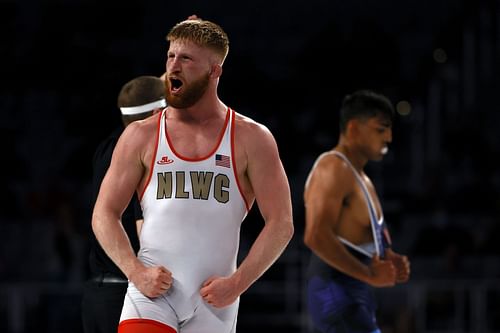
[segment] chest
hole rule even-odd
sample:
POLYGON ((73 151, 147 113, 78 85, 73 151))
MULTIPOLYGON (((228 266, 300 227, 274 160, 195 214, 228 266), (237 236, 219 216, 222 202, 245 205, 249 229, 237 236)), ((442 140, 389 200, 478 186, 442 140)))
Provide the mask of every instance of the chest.
POLYGON ((364 186, 364 189, 359 182, 355 181, 352 187, 352 191, 345 199, 344 205, 347 212, 352 220, 355 220, 364 225, 370 225, 370 212, 373 212, 377 221, 382 218, 382 208, 376 191, 372 183, 364 180, 363 182, 364 186))
POLYGON ((166 128, 167 134, 166 134, 169 145, 176 153, 189 159, 197 159, 205 157, 213 153, 219 147, 224 135, 224 131, 221 131, 220 126, 219 127, 208 124, 206 126, 200 125, 189 125, 171 122, 166 128))

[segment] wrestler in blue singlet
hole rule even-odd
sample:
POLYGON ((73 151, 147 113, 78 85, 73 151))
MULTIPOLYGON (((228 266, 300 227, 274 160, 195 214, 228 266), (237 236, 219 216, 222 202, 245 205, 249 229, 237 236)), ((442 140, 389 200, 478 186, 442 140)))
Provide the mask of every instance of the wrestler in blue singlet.
MULTIPOLYGON (((376 303, 371 286, 359 280, 345 274, 328 265, 312 252, 308 270, 308 279, 307 288, 308 296, 307 303, 313 324, 323 333, 380 333, 375 317, 376 303)), ((374 243, 355 245, 344 239, 340 238, 350 252, 364 264, 369 265, 373 254, 377 253, 382 259, 387 245, 383 235, 384 223, 383 216, 377 221, 374 204, 366 188, 359 175, 345 156, 336 150, 334 154, 343 159, 352 169, 365 195, 374 237, 374 243)))

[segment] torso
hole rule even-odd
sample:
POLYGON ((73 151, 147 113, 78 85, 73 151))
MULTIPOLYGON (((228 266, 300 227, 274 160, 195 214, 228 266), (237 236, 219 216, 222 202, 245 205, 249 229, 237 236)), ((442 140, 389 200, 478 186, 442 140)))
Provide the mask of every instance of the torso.
MULTIPOLYGON (((206 156, 212 151, 217 144, 221 130, 224 125, 225 119, 225 113, 206 124, 200 125, 192 124, 188 124, 171 117, 167 117, 168 124, 168 134, 171 144, 180 155, 186 157, 196 159, 206 156)), ((247 155, 245 149, 245 145, 248 140, 247 137, 251 138, 253 122, 248 118, 236 113, 235 124, 234 148, 237 174, 239 181, 241 191, 250 207, 254 200, 254 194, 246 172, 247 168, 247 155)), ((153 156, 157 138, 156 135, 156 129, 158 125, 158 116, 153 116, 144 121, 144 128, 142 132, 147 136, 144 140, 144 150, 141 159, 145 170, 137 190, 138 194, 142 193, 147 182, 150 171, 150 166, 153 156)))
MULTIPOLYGON (((365 196, 354 175, 349 179, 352 191, 344 198, 342 213, 337 228, 336 233, 340 236, 351 241, 355 244, 361 244, 373 242, 373 237, 370 219, 367 208, 367 204, 365 196)), ((377 219, 381 219, 381 207, 374 186, 366 174, 362 173, 362 179, 368 190, 375 206, 376 207, 377 219)))
POLYGON ((138 255, 139 259, 147 265, 162 265, 172 272, 174 279, 178 280, 178 291, 189 295, 196 292, 203 281, 213 275, 225 276, 231 274, 236 268, 236 259, 238 248, 240 226, 248 211, 248 205, 242 193, 234 163, 234 144, 231 139, 233 129, 231 125, 235 112, 228 110, 217 132, 213 132, 214 126, 206 124, 207 129, 189 139, 192 128, 171 120, 167 110, 157 116, 156 142, 148 153, 151 157, 148 164, 148 176, 140 196, 144 219, 140 237, 141 248, 138 255), (179 134, 180 129, 184 130, 187 134, 179 134), (196 148, 194 143, 200 143, 201 147, 196 148), (209 138, 207 133, 216 134, 209 138), (207 142, 202 142, 205 137, 207 142))
MULTIPOLYGON (((338 220, 332 227, 335 234, 340 237, 354 244, 359 245, 373 242, 373 235, 366 197, 351 167, 340 157, 334 151, 323 154, 318 160, 322 160, 323 166, 326 172, 335 174, 334 182, 342 182, 343 194, 336 191, 334 195, 339 195, 342 199, 342 204, 338 220)), ((365 185, 370 195, 376 211, 376 217, 378 221, 382 216, 382 211, 380 203, 374 187, 368 176, 363 171, 359 172, 362 181, 365 185)), ((315 181, 321 181, 319 178, 315 181)))

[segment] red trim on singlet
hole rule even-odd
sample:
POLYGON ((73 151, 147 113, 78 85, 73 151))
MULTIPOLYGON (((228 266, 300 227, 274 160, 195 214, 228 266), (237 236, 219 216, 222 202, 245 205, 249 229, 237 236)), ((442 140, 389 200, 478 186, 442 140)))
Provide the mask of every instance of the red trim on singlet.
POLYGON ((238 189, 247 209, 247 213, 250 209, 250 207, 245 196, 243 192, 239 181, 238 174, 236 167, 236 163, 235 144, 234 142, 235 138, 235 121, 236 115, 235 111, 230 109, 233 114, 232 121, 230 125, 231 127, 231 132, 230 143, 231 155, 233 172, 235 177, 238 189))
POLYGON ((177 157, 183 160, 191 162, 195 162, 205 160, 209 158, 216 152, 219 147, 224 136, 229 119, 229 112, 232 111, 228 108, 227 112, 226 113, 226 117, 223 128, 222 129, 219 135, 219 137, 215 146, 207 155, 199 158, 191 158, 183 156, 176 151, 174 146, 169 137, 167 129, 167 124, 166 120, 167 118, 165 115, 165 121, 164 119, 165 127, 165 135, 169 146, 171 150, 174 154, 177 157))
POLYGON ((167 325, 160 322, 148 319, 128 319, 120 322, 118 328, 118 333, 178 333, 175 329, 167 325))
POLYGON ((149 174, 147 180, 144 185, 143 189, 142 189, 139 197, 139 201, 141 201, 144 194, 150 181, 152 176, 155 163, 156 156, 159 144, 160 127, 161 119, 163 112, 159 112, 157 131, 156 138, 155 148, 151 159, 150 166, 149 174))

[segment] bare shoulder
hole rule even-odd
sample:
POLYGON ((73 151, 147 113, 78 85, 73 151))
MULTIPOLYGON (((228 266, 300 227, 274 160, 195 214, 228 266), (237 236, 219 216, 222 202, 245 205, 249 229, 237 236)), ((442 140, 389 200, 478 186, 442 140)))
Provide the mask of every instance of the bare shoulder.
POLYGON ((306 188, 313 187, 326 187, 330 188, 346 186, 352 182, 353 174, 346 162, 337 156, 330 150, 319 155, 310 171, 306 184, 306 188))
POLYGON ((258 135, 272 135, 269 129, 264 125, 258 122, 247 116, 237 113, 235 113, 236 117, 235 118, 235 126, 237 131, 242 135, 251 135, 249 136, 258 135))
POLYGON ((264 125, 246 116, 236 113, 235 124, 236 139, 239 146, 243 146, 248 153, 257 152, 261 155, 266 152, 272 152, 277 151, 277 144, 273 135, 269 129, 264 125))
POLYGON ((127 142, 134 143, 140 145, 144 144, 146 142, 155 138, 157 133, 157 128, 159 119, 158 115, 154 115, 150 117, 142 120, 138 120, 131 123, 126 127, 122 135, 122 139, 127 142))
POLYGON ((350 171, 346 162, 334 154, 333 151, 327 151, 318 156, 313 166, 312 171, 327 172, 331 174, 343 174, 350 171))
MULTIPOLYGON (((235 144, 237 148, 235 150, 241 170, 245 170, 255 178, 258 174, 259 177, 264 176, 273 175, 272 169, 276 173, 274 174, 283 172, 283 168, 280 157, 278 145, 270 130, 264 125, 246 116, 240 114, 236 114, 235 123, 235 144)), ((277 175, 275 179, 280 179, 277 175)))

